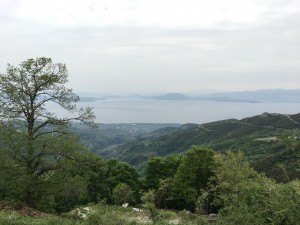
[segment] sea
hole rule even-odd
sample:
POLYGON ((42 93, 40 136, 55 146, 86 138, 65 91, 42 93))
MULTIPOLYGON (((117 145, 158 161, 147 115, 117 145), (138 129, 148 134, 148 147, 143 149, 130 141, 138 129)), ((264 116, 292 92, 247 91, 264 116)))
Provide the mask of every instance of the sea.
MULTIPOLYGON (((81 102, 77 103, 78 107, 92 107, 95 114, 97 123, 178 123, 182 124, 187 123, 195 123, 199 124, 228 119, 240 119, 261 114, 265 112, 271 113, 290 114, 300 113, 300 103, 257 103, 235 102, 198 101, 163 100, 141 99, 114 98, 112 99, 99 100, 91 102, 81 102)), ((56 105, 52 104, 46 106, 48 110, 60 116, 76 116, 67 113, 56 105)))

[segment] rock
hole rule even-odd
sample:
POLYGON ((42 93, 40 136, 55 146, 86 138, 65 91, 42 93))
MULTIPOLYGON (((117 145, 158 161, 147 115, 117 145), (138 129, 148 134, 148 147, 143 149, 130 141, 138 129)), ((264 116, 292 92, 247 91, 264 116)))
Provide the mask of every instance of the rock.
POLYGON ((68 213, 64 213, 60 215, 63 217, 70 218, 76 218, 84 220, 86 220, 90 214, 94 213, 94 209, 93 211, 90 207, 85 207, 81 209, 79 208, 77 208, 73 210, 68 213))
POLYGON ((93 211, 90 207, 86 207, 82 209, 84 210, 82 211, 84 211, 88 214, 94 213, 94 209, 93 211))
POLYGON ((212 213, 210 214, 209 214, 207 218, 209 219, 207 220, 216 221, 217 219, 217 214, 212 213))
POLYGON ((191 215, 191 212, 185 209, 184 208, 183 212, 189 215, 190 213, 191 215))
POLYGON ((126 203, 122 204, 123 209, 124 208, 127 208, 129 204, 130 203, 126 203))
POLYGON ((138 208, 132 208, 134 212, 135 211, 137 212, 141 212, 144 211, 138 208))
POLYGON ((208 215, 210 216, 208 217, 215 218, 217 217, 217 214, 212 213, 208 215))

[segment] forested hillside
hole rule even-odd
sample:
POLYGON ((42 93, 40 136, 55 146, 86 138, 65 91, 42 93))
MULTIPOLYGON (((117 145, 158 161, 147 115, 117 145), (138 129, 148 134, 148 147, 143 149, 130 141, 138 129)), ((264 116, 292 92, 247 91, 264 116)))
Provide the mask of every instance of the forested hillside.
POLYGON ((269 176, 275 178, 280 181, 287 181, 286 170, 289 178, 295 178, 297 175, 295 171, 295 166, 297 162, 299 153, 299 149, 294 149, 293 141, 298 141, 300 136, 300 114, 288 115, 265 113, 264 114, 240 120, 233 119, 203 124, 186 124, 176 128, 169 129, 165 128, 154 131, 148 136, 110 149, 98 150, 99 154, 107 158, 113 157, 139 167, 143 167, 148 159, 155 156, 166 156, 178 153, 182 153, 194 145, 206 145, 218 152, 224 152, 229 149, 233 151, 241 150, 244 152, 251 164, 257 171, 264 172, 269 176))
POLYGON ((78 123, 73 123, 69 129, 71 133, 77 134, 80 138, 81 142, 86 146, 93 152, 100 154, 105 151, 120 145, 125 144, 138 139, 147 137, 152 136, 155 131, 168 127, 165 132, 167 133, 176 128, 180 126, 180 124, 167 124, 145 123, 131 123, 109 124, 98 124, 97 128, 92 130, 88 128, 82 124, 78 123))

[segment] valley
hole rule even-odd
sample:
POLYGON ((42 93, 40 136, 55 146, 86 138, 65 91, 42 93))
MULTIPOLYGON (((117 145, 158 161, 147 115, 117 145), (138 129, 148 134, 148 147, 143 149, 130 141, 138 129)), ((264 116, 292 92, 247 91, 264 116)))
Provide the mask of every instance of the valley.
POLYGON ((80 127, 74 127, 73 132, 77 133, 81 138, 81 142, 86 145, 94 152, 105 158, 115 158, 127 162, 142 171, 147 162, 150 158, 158 156, 162 157, 177 154, 181 154, 194 145, 202 145, 210 147, 217 152, 224 153, 228 150, 236 152, 240 150, 244 153, 251 164, 257 171, 266 173, 269 176, 279 181, 286 181, 297 177, 298 175, 295 169, 299 159, 299 149, 293 149, 293 141, 298 142, 300 135, 300 114, 286 115, 282 114, 262 113, 264 114, 246 118, 240 120, 236 119, 223 120, 204 124, 133 124, 101 124, 97 130, 81 130, 80 127), (289 177, 287 178, 282 166, 283 165, 289 177))

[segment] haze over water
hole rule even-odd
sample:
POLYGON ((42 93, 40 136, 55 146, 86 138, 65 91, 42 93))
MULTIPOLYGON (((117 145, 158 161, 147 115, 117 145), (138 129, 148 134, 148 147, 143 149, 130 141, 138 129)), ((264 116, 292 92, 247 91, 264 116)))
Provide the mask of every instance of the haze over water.
MULTIPOLYGON (((230 102, 195 101, 160 100, 140 99, 108 99, 108 100, 89 102, 82 102, 78 103, 78 107, 93 107, 93 110, 96 116, 96 122, 101 123, 200 123, 204 123, 233 118, 240 119, 261 114, 265 112, 271 113, 292 114, 300 113, 300 103, 252 103, 230 102)), ((55 106, 49 106, 50 110, 61 116, 65 114, 63 111, 55 106)))

